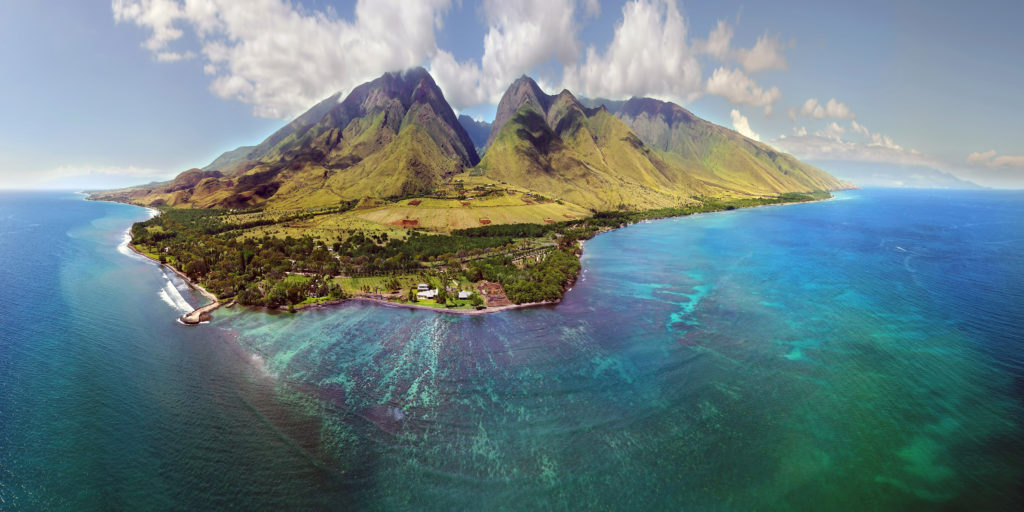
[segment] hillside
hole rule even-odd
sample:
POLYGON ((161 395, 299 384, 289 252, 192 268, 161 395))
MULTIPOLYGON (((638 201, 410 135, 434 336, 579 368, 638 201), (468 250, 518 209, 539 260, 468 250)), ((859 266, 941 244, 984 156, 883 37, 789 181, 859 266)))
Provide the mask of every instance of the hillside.
POLYGON ((342 200, 375 197, 409 196, 430 191, 449 177, 475 165, 479 160, 473 143, 429 74, 422 67, 399 73, 388 73, 373 81, 356 87, 340 104, 337 95, 327 98, 256 146, 239 148, 223 155, 201 171, 191 170, 166 183, 111 192, 97 196, 129 201, 141 204, 209 208, 240 208, 260 206, 290 208, 333 205, 342 200), (193 179, 197 172, 203 172, 202 180, 193 179))
POLYGON ((851 185, 772 147, 745 137, 734 131, 704 120, 678 105, 649 98, 632 98, 619 106, 615 114, 648 146, 656 150, 670 163, 705 183, 744 194, 757 195, 847 188, 851 185))
POLYGON ((594 100, 590 109, 568 90, 550 96, 526 75, 513 82, 502 97, 493 123, 482 123, 463 115, 458 119, 427 71, 420 68, 386 75, 354 88, 343 100, 336 94, 322 101, 260 143, 226 152, 204 168, 187 170, 172 181, 97 194, 93 197, 132 202, 149 206, 292 209, 328 207, 347 200, 427 197, 458 199, 469 176, 491 193, 523 194, 524 204, 553 203, 564 208, 541 207, 510 216, 490 211, 473 211, 474 202, 451 201, 465 212, 414 210, 395 203, 373 219, 433 226, 441 218, 453 219, 445 230, 473 221, 535 222, 576 216, 582 211, 635 210, 687 206, 707 198, 739 199, 845 188, 850 185, 777 150, 702 119, 674 104, 642 97, 623 101, 594 100), (481 161, 476 148, 487 149, 481 161))
POLYGON ((532 79, 524 76, 512 84, 499 103, 487 150, 477 169, 488 177, 548 194, 596 210, 654 208, 686 204, 701 196, 727 197, 774 196, 782 193, 840 189, 849 185, 788 155, 722 127, 703 120, 676 105, 647 98, 611 103, 617 112, 611 112, 603 105, 589 109, 566 90, 555 96, 545 94, 532 79))

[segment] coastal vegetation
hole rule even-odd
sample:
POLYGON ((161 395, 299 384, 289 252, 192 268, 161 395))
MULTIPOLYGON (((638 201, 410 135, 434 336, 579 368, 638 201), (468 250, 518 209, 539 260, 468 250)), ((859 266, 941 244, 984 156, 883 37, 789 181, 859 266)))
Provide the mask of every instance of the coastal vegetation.
POLYGON ((643 220, 744 207, 819 199, 850 185, 761 143, 701 119, 677 105, 644 98, 598 105, 583 102, 567 90, 551 96, 525 75, 512 83, 501 99, 492 124, 457 117, 428 71, 420 68, 381 76, 354 89, 343 99, 338 95, 325 99, 257 145, 230 150, 204 168, 187 170, 170 181, 92 194, 93 199, 121 201, 159 209, 163 214, 131 227, 134 248, 169 265, 223 300, 273 308, 293 308, 356 297, 454 309, 557 301, 578 275, 580 242, 600 232, 643 220))
POLYGON ((289 235, 287 227, 325 217, 353 214, 354 201, 333 207, 283 211, 160 208, 161 214, 131 227, 132 243, 138 251, 177 269, 222 300, 232 299, 244 305, 291 308, 360 296, 439 307, 469 308, 504 301, 515 304, 557 301, 579 273, 580 242, 604 231, 644 220, 770 204, 817 200, 829 197, 827 191, 804 194, 789 193, 775 197, 726 200, 694 197, 687 206, 637 211, 626 210, 598 212, 587 218, 547 223, 492 224, 440 232, 420 228, 340 229, 296 236, 289 235), (419 282, 439 291, 439 297, 419 302, 414 291, 419 282), (500 292, 481 299, 482 283, 491 283, 500 292), (459 291, 469 291, 472 299, 455 300, 459 291))

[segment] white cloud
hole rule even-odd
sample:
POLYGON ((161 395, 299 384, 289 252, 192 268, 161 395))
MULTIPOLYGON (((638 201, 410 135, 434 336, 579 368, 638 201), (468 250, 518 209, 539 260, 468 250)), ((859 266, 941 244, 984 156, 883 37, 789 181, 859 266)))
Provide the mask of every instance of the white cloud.
POLYGON ((802 126, 800 127, 793 127, 793 131, 796 136, 801 137, 806 136, 808 132, 806 128, 807 127, 802 126))
POLYGON ((161 62, 189 59, 190 54, 169 47, 185 37, 185 27, 195 36, 204 59, 204 72, 213 76, 211 91, 219 96, 251 104, 255 114, 262 117, 289 118, 335 92, 346 91, 367 80, 386 72, 420 65, 436 51, 435 31, 451 0, 428 0, 421 2, 406 2, 399 0, 358 0, 352 21, 340 18, 331 10, 324 12, 309 11, 284 0, 264 0, 249 2, 217 0, 113 0, 111 4, 115 21, 134 24, 150 30, 150 37, 142 44, 161 62))
POLYGON ((942 169, 949 168, 937 159, 918 153, 907 151, 901 148, 857 143, 821 135, 805 136, 799 136, 781 138, 771 141, 772 144, 804 160, 830 160, 890 163, 904 165, 922 165, 942 169))
POLYGON ((824 106, 820 104, 816 98, 810 98, 804 104, 801 109, 800 113, 805 116, 813 117, 819 119, 829 118, 846 119, 851 119, 857 116, 843 103, 839 102, 833 98, 829 100, 824 106))
POLYGON ((0 188, 67 189, 91 189, 114 188, 135 185, 142 183, 169 179, 173 173, 150 168, 131 166, 113 166, 66 165, 32 172, 25 172, 5 177, 0 183, 0 188))
POLYGON ((602 54, 593 47, 588 48, 583 62, 565 67, 563 77, 565 87, 584 96, 616 98, 645 95, 667 99, 685 104, 701 96, 704 90, 700 64, 688 41, 688 25, 674 0, 634 0, 623 5, 621 22, 616 26, 612 41, 602 54))
MULTIPOLYGON (((577 36, 578 28, 575 16, 577 4, 576 0, 531 0, 520 2, 504 2, 497 0, 489 0, 484 6, 484 12, 489 29, 483 40, 484 52, 479 63, 473 60, 457 62, 449 51, 439 50, 430 60, 431 72, 455 108, 463 108, 487 102, 497 103, 509 84, 518 76, 530 72, 539 64, 555 59, 567 66, 578 60, 581 52, 577 36)), ((595 12, 593 2, 585 2, 584 9, 590 16, 595 12)))
POLYGON ((845 129, 837 124, 836 122, 832 122, 827 125, 825 129, 817 132, 816 133, 817 136, 839 141, 841 140, 841 136, 845 133, 845 129))
POLYGON ((716 26, 710 33, 706 41, 698 41, 694 43, 695 49, 724 61, 729 58, 731 40, 734 34, 734 30, 728 23, 723 20, 719 20, 716 26))
POLYGON ((969 155, 966 160, 969 164, 983 166, 993 168, 1005 168, 1024 169, 1024 155, 1005 155, 997 156, 996 150, 991 150, 982 153, 974 152, 969 155))
POLYGON ((851 123, 851 127, 854 132, 863 134, 865 136, 870 136, 870 131, 863 125, 858 123, 854 119, 851 123))
POLYGON ((769 141, 770 144, 803 160, 816 161, 846 161, 929 167, 986 186, 1013 188, 1024 188, 1024 155, 999 157, 994 150, 981 153, 971 153, 964 162, 953 162, 913 150, 904 149, 885 136, 881 136, 882 144, 870 143, 860 143, 815 136, 798 136, 794 137, 782 137, 769 141))
POLYGON ((787 62, 783 53, 785 46, 779 41, 778 37, 770 37, 766 34, 759 37, 754 46, 748 49, 744 48, 732 49, 731 42, 734 35, 734 28, 723 20, 719 20, 707 39, 695 41, 693 46, 696 51, 713 57, 723 62, 730 61, 738 62, 746 72, 751 73, 771 69, 787 69, 787 62))
POLYGON ((982 165, 986 165, 996 156, 997 152, 993 150, 982 152, 983 153, 975 152, 969 154, 966 160, 968 164, 982 165))
POLYGON ((875 146, 882 147, 899 150, 903 149, 902 147, 894 143, 893 139, 889 136, 876 133, 872 133, 870 137, 871 137, 871 141, 870 146, 875 146))
POLYGON ((737 51, 737 59, 743 66, 747 72, 754 72, 771 69, 787 69, 787 62, 783 53, 783 46, 780 42, 777 37, 769 38, 766 34, 758 38, 754 46, 750 49, 742 49, 737 51))
POLYGON ((739 69, 728 70, 720 67, 715 70, 707 81, 706 89, 708 93, 722 96, 734 104, 746 104, 758 107, 766 107, 766 114, 770 114, 772 105, 782 96, 780 90, 776 87, 766 90, 759 86, 739 69))
POLYGON ((184 53, 176 52, 160 51, 155 54, 156 61, 161 62, 175 62, 183 60, 189 60, 195 57, 194 53, 189 51, 184 53))
POLYGON ((748 118, 744 116, 736 109, 732 109, 730 113, 734 130, 743 135, 756 141, 760 141, 760 136, 751 129, 748 118))

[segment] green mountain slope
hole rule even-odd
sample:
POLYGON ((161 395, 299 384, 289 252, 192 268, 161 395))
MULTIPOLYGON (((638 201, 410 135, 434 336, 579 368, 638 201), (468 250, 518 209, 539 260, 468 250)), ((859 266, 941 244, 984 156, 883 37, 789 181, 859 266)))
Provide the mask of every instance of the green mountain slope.
POLYGON ((260 143, 226 152, 205 168, 188 170, 171 181, 95 195, 139 204, 205 208, 293 208, 329 206, 344 200, 422 195, 450 183, 452 177, 468 170, 558 200, 593 210, 671 208, 695 202, 700 197, 739 198, 846 188, 851 185, 775 149, 700 118, 674 104, 646 98, 635 98, 588 108, 567 90, 555 95, 548 95, 526 75, 516 80, 503 95, 486 139, 486 153, 481 161, 475 147, 484 143, 484 124, 465 118, 460 122, 428 72, 419 68, 399 73, 389 73, 355 88, 342 102, 339 95, 330 96, 260 143), (465 124, 475 131, 472 139, 465 124))
POLYGON ((429 191, 451 176, 475 165, 479 159, 472 142, 430 75, 422 67, 398 73, 388 73, 371 82, 358 86, 339 104, 337 95, 329 97, 254 147, 243 147, 224 154, 204 169, 202 179, 182 181, 182 175, 171 182, 118 192, 124 199, 143 204, 167 204, 176 206, 238 208, 260 206, 287 208, 331 205, 345 199, 410 195, 429 191))
POLYGON ((733 131, 700 119, 677 105, 646 98, 636 98, 623 102, 611 102, 614 113, 603 104, 589 109, 567 90, 554 97, 544 93, 534 81, 524 76, 512 84, 500 102, 486 152, 478 168, 489 176, 597 210, 620 208, 653 208, 685 204, 695 196, 737 197, 772 196, 784 193, 846 188, 850 186, 823 171, 733 131))
POLYGON ((567 90, 554 97, 544 94, 532 79, 523 77, 514 82, 500 102, 487 151, 479 167, 487 176, 597 210, 621 208, 650 208, 679 205, 688 202, 690 196, 712 193, 712 189, 668 163, 656 152, 645 146, 627 126, 604 108, 587 109, 567 90))
POLYGON ((757 195, 847 188, 852 185, 842 181, 817 168, 802 162, 765 144, 749 139, 736 132, 701 119, 679 105, 648 98, 633 98, 617 106, 616 114, 644 143, 660 152, 668 162, 683 169, 694 177, 712 185, 746 194, 757 195))

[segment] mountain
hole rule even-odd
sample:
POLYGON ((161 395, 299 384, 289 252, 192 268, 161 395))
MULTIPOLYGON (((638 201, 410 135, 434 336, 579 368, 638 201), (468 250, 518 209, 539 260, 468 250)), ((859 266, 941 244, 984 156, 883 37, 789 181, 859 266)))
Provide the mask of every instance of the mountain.
POLYGON ((135 202, 146 204, 167 204, 179 206, 240 208, 266 205, 281 208, 330 205, 346 199, 413 195, 431 190, 449 177, 477 164, 479 159, 472 141, 428 72, 420 67, 405 72, 389 73, 357 87, 341 102, 337 94, 325 99, 256 146, 239 148, 222 155, 204 169, 187 171, 170 182, 147 188, 119 192, 135 202))
POLYGON ((814 167, 802 163, 791 156, 725 128, 703 120, 677 105, 647 98, 634 98, 624 102, 613 102, 614 114, 602 103, 591 109, 566 90, 554 96, 544 93, 532 79, 523 76, 511 84, 498 105, 487 148, 479 166, 489 177, 535 190, 597 210, 622 207, 647 208, 681 205, 695 196, 755 196, 845 188, 851 186, 814 167))
POLYGON ((825 161, 818 164, 828 167, 836 175, 865 187, 927 188, 944 189, 981 189, 985 188, 973 182, 959 178, 951 174, 930 167, 913 165, 902 165, 882 163, 837 161, 825 161))
POLYGON ((762 143, 748 138, 734 131, 704 120, 676 104, 648 98, 632 98, 617 107, 616 115, 647 145, 658 151, 668 162, 707 184, 745 194, 755 195, 849 188, 852 184, 843 182, 823 171, 762 143))
POLYGON ((623 122, 603 108, 586 108, 567 89, 554 96, 545 94, 532 79, 524 76, 514 82, 499 102, 487 151, 478 168, 490 177, 597 210, 621 208, 647 208, 679 205, 688 201, 690 196, 714 193, 712 189, 671 165, 640 141, 623 122))
POLYGON ((851 185, 759 142, 699 118, 677 105, 647 98, 635 98, 622 102, 595 101, 590 108, 567 90, 549 96, 530 77, 522 76, 510 85, 499 103, 493 124, 457 117, 427 70, 417 69, 387 74, 353 89, 343 100, 339 94, 328 97, 255 146, 244 146, 225 153, 202 169, 190 169, 170 181, 100 194, 95 197, 152 205, 206 208, 295 208, 333 205, 348 199, 403 197, 426 194, 466 170, 558 200, 596 211, 622 208, 646 209, 684 205, 704 196, 729 197, 773 196, 782 193, 845 188, 851 185), (487 147, 482 161, 478 155, 477 147, 487 147))
POLYGON ((482 154, 487 143, 488 137, 490 133, 492 124, 485 122, 476 120, 464 114, 459 116, 458 120, 469 136, 473 143, 478 154, 482 154))

